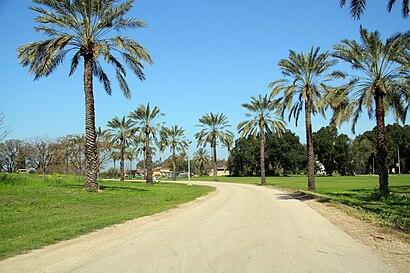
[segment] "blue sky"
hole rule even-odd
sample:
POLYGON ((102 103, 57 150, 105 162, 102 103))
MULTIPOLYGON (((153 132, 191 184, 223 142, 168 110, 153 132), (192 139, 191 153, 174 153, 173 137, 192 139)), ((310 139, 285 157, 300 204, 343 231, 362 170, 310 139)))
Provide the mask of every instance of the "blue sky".
MULTIPOLYGON (((104 127, 115 115, 121 117, 136 109, 141 104, 150 103, 159 107, 166 115, 162 120, 169 126, 177 124, 185 128, 187 137, 192 140, 199 128, 195 126, 202 115, 211 112, 218 112, 226 114, 235 133, 237 124, 243 120, 245 112, 241 105, 249 101, 251 96, 268 93, 267 84, 282 77, 277 65, 279 60, 288 57, 288 50, 307 51, 313 46, 319 46, 324 50, 329 50, 342 39, 358 39, 360 24, 372 31, 377 30, 386 38, 397 32, 407 31, 410 20, 401 18, 400 5, 396 5, 391 14, 386 11, 387 0, 379 1, 369 1, 366 12, 360 21, 351 19, 348 9, 340 9, 338 0, 305 0, 283 1, 261 0, 246 1, 240 0, 183 0, 136 0, 129 17, 136 17, 147 22, 148 28, 123 33, 139 42, 148 49, 155 64, 145 68, 147 81, 141 82, 129 72, 127 79, 132 92, 132 99, 128 100, 124 97, 115 82, 115 75, 111 74, 114 92, 109 97, 98 82, 94 84, 96 115, 96 126, 104 127)), ((8 138, 22 139, 45 135, 51 138, 72 134, 84 133, 84 99, 81 67, 73 77, 68 77, 69 59, 50 76, 34 82, 27 69, 19 66, 16 50, 20 45, 45 38, 34 31, 35 13, 27 9, 31 4, 29 0, 0 0, 0 25, 3 39, 0 45, 2 60, 0 79, 0 111, 5 113, 12 130, 8 138)), ((293 120, 287 126, 305 142, 304 121, 302 117, 297 128, 293 120)), ((369 121, 365 114, 358 123, 357 134, 374 127, 375 121, 369 121)), ((313 130, 315 131, 328 124, 328 120, 318 116, 313 119, 313 130)), ((353 137, 349 124, 341 128, 341 132, 353 137)), ((226 150, 220 150, 221 157, 226 157, 226 150)), ((394 121, 388 117, 389 124, 394 121)))

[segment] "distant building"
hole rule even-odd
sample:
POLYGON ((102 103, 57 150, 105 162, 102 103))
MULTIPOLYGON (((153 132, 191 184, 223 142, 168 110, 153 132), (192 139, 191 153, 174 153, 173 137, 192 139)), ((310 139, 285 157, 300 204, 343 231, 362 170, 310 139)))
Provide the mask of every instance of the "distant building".
MULTIPOLYGON (((229 169, 228 171, 227 167, 217 167, 217 176, 229 176, 230 174, 229 169)), ((209 176, 213 176, 213 170, 212 168, 209 172, 209 176)))

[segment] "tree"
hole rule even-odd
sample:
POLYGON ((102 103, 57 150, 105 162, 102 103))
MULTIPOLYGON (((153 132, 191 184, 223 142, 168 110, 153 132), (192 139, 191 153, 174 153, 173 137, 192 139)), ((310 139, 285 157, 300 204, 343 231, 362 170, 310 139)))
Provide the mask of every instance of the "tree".
POLYGON ((210 160, 211 162, 209 153, 205 149, 201 147, 196 151, 195 152, 193 156, 193 163, 197 165, 199 169, 200 175, 205 175, 206 173, 206 167, 208 164, 209 166, 210 160))
POLYGON ((373 141, 368 139, 365 134, 357 136, 353 141, 352 146, 352 157, 355 167, 356 172, 363 174, 368 174, 374 172, 373 167, 372 160, 376 150, 375 146, 373 141))
POLYGON ((114 146, 114 148, 118 149, 120 162, 120 181, 124 182, 124 175, 125 173, 124 168, 125 152, 127 148, 130 144, 130 140, 133 135, 132 125, 132 121, 124 116, 122 119, 115 117, 107 123, 107 127, 110 127, 107 131, 107 137, 114 146))
POLYGON ((134 0, 128 0, 121 4, 115 5, 117 1, 111 0, 74 0, 70 1, 40 0, 31 0, 38 5, 29 8, 39 14, 35 20, 40 25, 35 27, 36 31, 46 34, 50 38, 42 41, 32 42, 18 48, 18 58, 22 66, 29 66, 29 73, 35 75, 34 80, 49 76, 63 61, 69 53, 73 53, 71 60, 70 76, 74 73, 82 58, 84 62, 84 86, 86 115, 85 119, 86 139, 85 149, 86 159, 86 177, 85 188, 89 190, 98 190, 97 173, 98 175, 94 102, 93 83, 93 77, 97 78, 103 85, 106 92, 111 95, 112 91, 111 82, 100 63, 100 58, 114 67, 119 86, 126 97, 130 99, 131 93, 125 78, 127 72, 124 66, 119 60, 117 54, 122 57, 125 63, 140 80, 144 80, 143 67, 143 61, 152 63, 151 59, 147 50, 131 38, 120 36, 123 30, 145 27, 144 21, 132 18, 125 18, 126 13, 131 10, 134 0))
POLYGON ((349 152, 351 144, 349 139, 347 135, 343 134, 338 135, 338 129, 333 125, 322 127, 322 128, 313 134, 313 139, 315 151, 319 161, 324 165, 327 175, 333 175, 334 171, 338 171, 340 175, 345 175, 351 172, 350 167, 351 153, 349 152))
POLYGON ((233 136, 230 135, 226 137, 222 143, 225 148, 226 146, 228 153, 228 157, 229 159, 232 147, 234 141, 233 136))
POLYGON ((235 146, 233 148, 231 152, 231 159, 229 167, 231 176, 252 176, 260 174, 260 167, 258 161, 260 162, 260 145, 257 139, 250 136, 246 137, 248 138, 242 137, 238 138, 235 142, 235 146))
POLYGON ((256 139, 258 135, 260 142, 260 157, 261 179, 261 185, 266 185, 265 164, 265 159, 266 133, 272 133, 282 135, 285 130, 285 123, 282 118, 275 117, 275 112, 278 106, 278 101, 271 101, 267 95, 263 96, 259 94, 258 98, 251 96, 251 103, 242 104, 242 107, 246 108, 249 112, 244 115, 249 119, 238 124, 237 128, 242 137, 246 137, 251 135, 256 139))
POLYGON ((143 168, 145 171, 145 140, 139 136, 134 134, 131 143, 133 147, 132 149, 132 153, 137 161, 136 164, 136 171, 138 168, 138 159, 139 155, 143 154, 143 168))
POLYGON ((289 130, 285 131, 280 138, 277 134, 269 134, 267 137, 267 155, 268 165, 273 167, 274 174, 278 174, 280 169, 283 171, 283 175, 287 175, 289 173, 295 173, 297 174, 305 171, 306 167, 306 147, 302 144, 301 144, 298 136, 289 130))
POLYGON ((152 155, 151 138, 155 141, 157 141, 157 134, 158 130, 162 127, 163 122, 158 122, 158 118, 164 115, 157 106, 151 108, 149 102, 146 106, 141 104, 135 111, 131 112, 128 116, 134 123, 135 132, 139 132, 140 136, 145 142, 145 159, 146 175, 145 173, 146 183, 153 184, 152 173, 152 155))
POLYGON ((185 154, 185 150, 188 148, 188 142, 185 138, 185 130, 177 126, 179 125, 175 125, 170 128, 163 127, 160 133, 160 149, 162 153, 168 146, 172 155, 173 169, 173 179, 176 180, 177 173, 176 164, 176 151, 181 151, 185 154))
POLYGON ((74 173, 76 173, 78 177, 78 180, 80 180, 80 176, 84 175, 84 171, 83 167, 86 161, 86 151, 85 153, 86 137, 83 135, 72 135, 74 136, 69 136, 69 162, 73 169, 74 173))
POLYGON ((330 74, 326 74, 331 67, 336 64, 336 60, 328 60, 329 52, 319 53, 320 48, 312 48, 308 54, 302 53, 298 54, 290 49, 289 59, 283 59, 279 61, 279 67, 286 78, 284 79, 272 82, 269 86, 272 90, 271 97, 274 97, 283 91, 282 106, 280 110, 283 117, 285 110, 289 110, 289 120, 294 117, 297 125, 300 114, 303 109, 305 110, 305 121, 308 165, 308 191, 315 191, 315 185, 314 168, 315 160, 312 133, 311 115, 319 113, 324 115, 324 108, 320 102, 325 91, 326 83, 337 77, 337 75, 330 74))
MULTIPOLYGON (((353 18, 359 20, 366 8, 366 0, 350 0, 350 11, 353 18)), ((402 16, 407 19, 409 12, 409 1, 407 0, 402 0, 402 16)), ((392 8, 396 2, 396 0, 388 0, 387 8, 388 12, 391 12, 392 8)), ((346 0, 340 0, 340 7, 343 8, 346 4, 346 0)))
POLYGON ((3 143, 0 143, 0 163, 3 170, 10 173, 17 171, 17 169, 21 168, 25 168, 25 145, 23 141, 16 139, 10 139, 12 140, 7 140, 3 143))
POLYGON ((197 126, 202 128, 202 130, 194 135, 197 140, 198 146, 203 145, 204 147, 209 143, 213 152, 213 175, 214 181, 218 181, 217 174, 217 152, 216 154, 218 140, 223 143, 225 142, 227 138, 233 138, 233 133, 226 128, 231 127, 226 116, 222 113, 207 113, 199 119, 199 124, 197 126))
POLYGON ((100 178, 100 174, 104 167, 111 159, 112 152, 113 148, 111 143, 108 141, 107 136, 107 130, 102 130, 100 126, 96 132, 97 134, 97 140, 96 138, 97 144, 97 156, 98 162, 97 160, 98 172, 98 178, 100 178))
POLYGON ((37 170, 41 170, 43 174, 43 180, 45 180, 45 175, 47 168, 54 158, 56 154, 56 143, 48 138, 46 137, 36 137, 28 143, 28 150, 27 157, 29 164, 37 170))
POLYGON ((1 142, 9 135, 10 131, 10 129, 6 122, 6 117, 4 113, 0 113, 0 142, 1 142))
POLYGON ((358 76, 341 72, 337 73, 344 78, 350 78, 350 82, 342 88, 334 89, 328 93, 327 100, 334 111, 331 122, 339 125, 353 117, 352 129, 354 133, 356 123, 363 110, 367 111, 370 119, 376 118, 377 152, 377 165, 379 177, 379 191, 382 196, 388 194, 388 167, 386 159, 387 154, 385 124, 385 115, 390 110, 404 122, 405 114, 403 93, 409 92, 410 87, 407 82, 409 75, 409 66, 410 32, 403 34, 397 34, 382 42, 379 32, 370 32, 360 27, 360 42, 353 40, 342 40, 340 44, 334 46, 333 56, 351 65, 352 70, 358 71, 358 76))

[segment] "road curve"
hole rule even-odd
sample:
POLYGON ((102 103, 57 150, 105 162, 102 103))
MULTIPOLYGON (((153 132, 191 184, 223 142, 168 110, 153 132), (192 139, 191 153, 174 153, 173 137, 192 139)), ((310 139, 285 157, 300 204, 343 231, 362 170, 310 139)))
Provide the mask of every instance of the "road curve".
POLYGON ((114 226, 71 240, 63 242, 0 262, 0 272, 99 272, 141 272, 145 273, 178 272, 196 273, 203 272, 245 273, 280 272, 316 272, 356 272, 360 273, 395 272, 377 257, 302 202, 276 190, 258 186, 222 183, 198 182, 196 184, 216 186, 217 190, 209 196, 167 212, 130 221, 124 224, 114 226))

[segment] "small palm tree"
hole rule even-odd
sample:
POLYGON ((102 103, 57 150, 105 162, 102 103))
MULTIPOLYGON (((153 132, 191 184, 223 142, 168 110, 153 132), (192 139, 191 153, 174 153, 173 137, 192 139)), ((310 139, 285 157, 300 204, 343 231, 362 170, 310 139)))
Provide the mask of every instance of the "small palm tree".
POLYGON ((224 114, 215 113, 210 113, 203 116, 199 119, 199 124, 198 126, 204 128, 199 132, 194 135, 198 142, 198 146, 201 145, 205 146, 209 143, 213 152, 213 173, 214 181, 218 181, 217 174, 217 156, 216 152, 217 144, 218 140, 223 143, 225 142, 227 138, 233 138, 233 133, 226 128, 231 127, 227 118, 224 114))
POLYGON ((334 47, 333 56, 350 64, 352 69, 358 71, 360 76, 351 75, 341 72, 339 74, 352 80, 342 88, 335 89, 327 95, 326 99, 334 110, 333 116, 331 121, 339 125, 353 117, 352 129, 354 133, 356 124, 362 112, 367 111, 370 119, 376 118, 376 127, 377 141, 376 145, 379 180, 379 192, 383 195, 388 194, 388 173, 385 122, 385 116, 389 110, 392 110, 397 118, 401 118, 404 124, 407 109, 405 108, 409 101, 408 96, 410 89, 408 82, 410 74, 409 66, 410 32, 403 34, 397 34, 388 39, 384 44, 378 31, 370 32, 361 27, 360 32, 361 41, 349 40, 344 40, 334 47))
POLYGON ((225 148, 226 146, 228 153, 228 159, 231 155, 231 151, 234 140, 233 135, 231 136, 227 136, 222 143, 225 148))
POLYGON ((249 135, 253 135, 255 141, 258 135, 260 139, 260 157, 261 179, 261 185, 266 185, 265 166, 265 153, 266 133, 274 133, 280 135, 286 130, 285 123, 282 118, 275 117, 275 113, 280 102, 270 100, 267 95, 263 96, 259 94, 258 98, 252 96, 250 104, 246 103, 241 105, 249 111, 249 112, 244 115, 250 119, 240 123, 237 128, 242 137, 248 137, 249 135))
POLYGON ((133 136, 132 121, 124 116, 121 120, 117 116, 107 123, 107 127, 110 127, 107 131, 107 137, 112 144, 117 148, 119 153, 120 167, 120 181, 124 181, 124 173, 125 175, 124 166, 125 156, 126 150, 130 144, 130 140, 133 136))
POLYGON ((97 176, 98 170, 97 159, 94 98, 93 87, 93 77, 97 78, 103 85, 106 92, 111 95, 111 82, 99 63, 101 59, 114 67, 120 88, 126 97, 130 99, 131 93, 125 78, 127 72, 124 66, 118 59, 118 55, 122 57, 125 63, 140 80, 144 80, 143 67, 143 61, 153 63, 147 50, 131 38, 119 36, 124 30, 145 27, 145 22, 133 18, 129 19, 124 17, 132 8, 134 0, 128 0, 121 4, 115 5, 118 1, 110 0, 77 0, 73 1, 37 0, 31 0, 40 5, 30 8, 39 14, 35 21, 41 24, 34 29, 45 34, 50 38, 42 41, 29 43, 18 48, 18 58, 22 66, 30 66, 29 73, 35 75, 34 80, 48 76, 61 64, 68 54, 73 53, 71 60, 70 76, 74 73, 82 59, 84 63, 84 87, 86 107, 86 177, 85 188, 94 190, 98 188, 97 176))
MULTIPOLYGON (((351 14, 354 19, 360 19, 361 16, 366 8, 366 0, 350 0, 350 8, 351 14)), ((409 13, 409 0, 402 0, 402 16, 406 19, 409 13)), ((391 12, 393 6, 396 2, 396 0, 388 0, 388 2, 387 6, 388 12, 391 12)), ((346 4, 346 0, 340 0, 340 7, 343 8, 346 4)))
POLYGON ((139 132, 141 138, 145 140, 145 159, 146 175, 145 175, 147 183, 153 184, 152 173, 152 155, 151 138, 157 143, 157 135, 158 131, 162 126, 163 122, 159 122, 158 119, 165 114, 163 114, 158 107, 151 108, 149 102, 146 106, 141 104, 135 111, 131 112, 128 116, 134 123, 134 127, 137 132, 139 132))
POLYGON ((200 175, 202 175, 206 173, 205 170, 205 166, 209 165, 210 161, 210 157, 209 153, 205 149, 201 147, 195 152, 193 158, 193 162, 198 166, 200 171, 200 175))
POLYGON ((136 165, 136 169, 138 169, 137 164, 138 166, 138 159, 141 154, 144 156, 143 159, 143 163, 144 169, 145 171, 145 141, 140 136, 136 135, 134 135, 131 141, 132 147, 133 145, 132 152, 133 154, 136 160, 137 160, 136 165))
POLYGON ((163 127, 160 133, 160 149, 162 153, 168 146, 172 154, 173 168, 173 180, 176 180, 177 172, 176 167, 176 163, 177 159, 176 156, 176 151, 182 151, 183 154, 188 147, 188 142, 185 137, 185 130, 177 126, 179 125, 175 125, 170 128, 163 127))
POLYGON ((286 78, 270 83, 269 88, 272 88, 271 99, 283 91, 283 97, 281 101, 282 105, 279 110, 283 116, 285 110, 289 110, 289 120, 294 117, 297 125, 301 111, 305 110, 305 121, 308 165, 308 191, 315 191, 315 184, 314 169, 315 159, 313 145, 311 115, 319 113, 324 115, 324 109, 320 103, 326 88, 325 83, 339 76, 336 74, 326 74, 329 69, 336 64, 337 60, 328 60, 329 52, 319 53, 320 47, 312 48, 308 54, 302 53, 298 54, 291 50, 289 54, 289 59, 283 59, 279 61, 279 67, 286 78))

